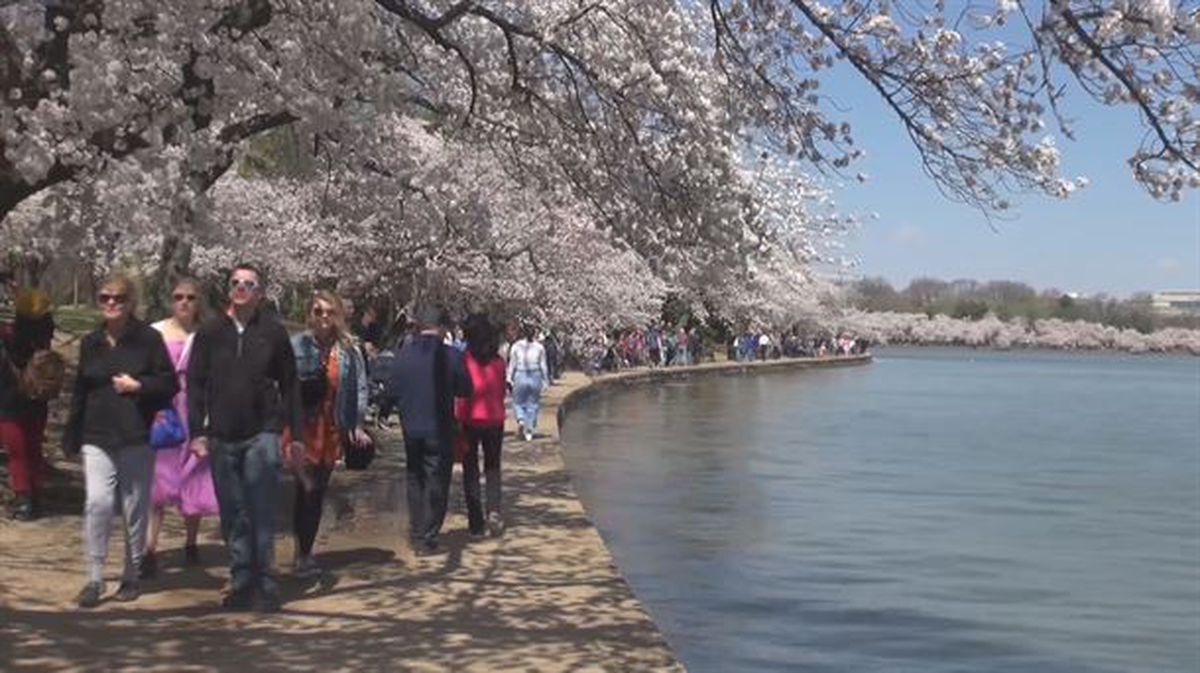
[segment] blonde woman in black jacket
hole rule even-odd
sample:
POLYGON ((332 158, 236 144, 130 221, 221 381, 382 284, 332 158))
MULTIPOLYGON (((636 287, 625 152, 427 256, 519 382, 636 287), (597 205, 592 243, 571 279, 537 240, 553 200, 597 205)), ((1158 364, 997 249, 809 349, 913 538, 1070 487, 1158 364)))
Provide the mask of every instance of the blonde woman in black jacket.
POLYGON ((103 569, 105 564, 113 515, 120 511, 126 527, 126 562, 120 586, 114 598, 119 601, 133 601, 139 596, 138 571, 146 541, 153 456, 148 442, 149 428, 157 411, 167 406, 179 387, 168 353, 160 333, 132 316, 136 307, 135 287, 126 276, 112 275, 101 284, 97 297, 104 323, 81 341, 79 366, 63 446, 69 454, 82 454, 86 489, 84 535, 88 564, 88 581, 76 599, 79 606, 88 609, 99 604, 104 592, 103 569))

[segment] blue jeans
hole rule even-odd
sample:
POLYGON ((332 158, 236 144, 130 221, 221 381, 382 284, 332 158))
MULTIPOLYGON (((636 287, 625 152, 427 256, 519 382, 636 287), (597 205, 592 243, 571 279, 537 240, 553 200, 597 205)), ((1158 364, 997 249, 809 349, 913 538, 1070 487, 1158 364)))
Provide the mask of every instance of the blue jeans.
POLYGON ((516 419, 527 431, 532 432, 536 429, 538 413, 540 406, 540 396, 543 385, 541 371, 517 371, 514 375, 513 390, 512 394, 514 413, 516 419))
POLYGON ((261 592, 274 594, 279 590, 274 575, 274 527, 281 468, 280 436, 272 433, 261 433, 251 439, 235 441, 210 440, 213 480, 219 507, 221 530, 230 557, 231 587, 233 592, 248 592, 257 587, 261 592))

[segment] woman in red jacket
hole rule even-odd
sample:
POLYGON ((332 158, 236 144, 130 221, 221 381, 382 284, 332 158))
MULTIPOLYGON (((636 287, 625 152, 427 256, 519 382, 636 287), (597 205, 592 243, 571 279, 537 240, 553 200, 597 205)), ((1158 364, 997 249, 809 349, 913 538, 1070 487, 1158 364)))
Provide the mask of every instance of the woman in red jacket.
POLYGON ((488 531, 493 537, 501 535, 504 527, 501 511, 501 449, 505 416, 506 366, 499 354, 499 332, 484 315, 475 315, 468 320, 464 333, 468 344, 465 359, 465 367, 472 383, 472 396, 456 400, 455 416, 462 426, 467 445, 463 463, 464 492, 467 505, 470 535, 479 536, 484 534, 485 522, 480 496, 479 453, 482 446, 486 483, 486 523, 488 531))

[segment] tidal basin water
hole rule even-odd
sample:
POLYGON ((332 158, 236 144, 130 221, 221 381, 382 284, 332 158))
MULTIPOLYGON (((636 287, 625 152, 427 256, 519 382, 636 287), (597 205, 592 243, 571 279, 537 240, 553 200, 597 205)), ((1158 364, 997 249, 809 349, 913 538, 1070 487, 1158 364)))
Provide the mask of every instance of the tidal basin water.
POLYGON ((573 483, 633 587, 690 671, 1001 672, 1200 672, 1200 358, 936 349, 880 350, 866 367, 708 378, 597 394, 569 415, 562 435, 573 483))

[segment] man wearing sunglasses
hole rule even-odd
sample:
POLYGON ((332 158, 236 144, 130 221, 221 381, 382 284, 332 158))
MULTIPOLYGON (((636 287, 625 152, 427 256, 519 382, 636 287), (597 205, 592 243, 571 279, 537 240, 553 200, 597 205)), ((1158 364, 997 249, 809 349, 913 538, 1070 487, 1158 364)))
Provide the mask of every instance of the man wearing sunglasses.
MULTIPOLYGON (((188 375, 188 403, 191 449, 199 455, 210 455, 223 534, 231 559, 231 590, 222 605, 231 610, 249 610, 258 591, 258 609, 272 613, 280 608, 278 585, 274 575, 274 520, 281 463, 281 432, 286 424, 292 437, 303 437, 300 394, 292 345, 283 324, 261 309, 264 292, 263 277, 257 268, 245 263, 234 268, 229 277, 229 311, 201 327, 194 338, 188 375)), ((292 455, 303 455, 303 446, 292 445, 292 455)))

